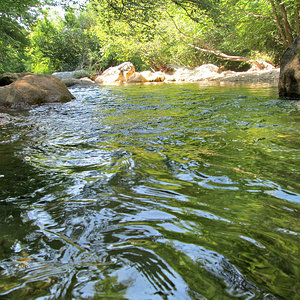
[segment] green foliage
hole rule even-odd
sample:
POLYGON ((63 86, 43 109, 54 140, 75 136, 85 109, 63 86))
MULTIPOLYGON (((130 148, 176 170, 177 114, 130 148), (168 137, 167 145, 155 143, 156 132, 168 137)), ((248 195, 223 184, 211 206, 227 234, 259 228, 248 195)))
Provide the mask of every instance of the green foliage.
POLYGON ((79 79, 85 77, 90 77, 92 74, 88 71, 90 70, 79 70, 75 72, 72 77, 76 79, 79 79))
MULTIPOLYGON (((246 56, 250 59, 267 57, 272 63, 277 64, 287 43, 279 34, 279 28, 274 20, 275 16, 271 6, 271 1, 259 0, 252 1, 232 0, 160 0, 156 1, 130 0, 123 1, 91 0, 92 6, 100 18, 97 22, 97 31, 104 31, 101 41, 104 57, 112 56, 124 59, 129 57, 128 53, 133 53, 132 45, 136 46, 135 51, 147 65, 161 65, 167 62, 173 62, 193 66, 201 63, 212 62, 220 65, 225 63, 214 55, 201 52, 191 48, 193 46, 210 50, 219 50, 230 55, 246 56)), ((288 20, 294 33, 296 29, 295 1, 291 0, 280 1, 288 13, 288 20)), ((277 6, 278 14, 282 27, 284 23, 281 7, 277 6)), ((246 63, 229 63, 237 66, 246 63)), ((274 0, 276 5, 280 2, 274 0)))
POLYGON ((231 55, 245 56, 251 59, 266 59, 274 64, 278 63, 289 38, 286 25, 290 27, 294 37, 298 25, 296 1, 292 0, 256 0, 252 1, 232 0, 113 0, 91 0, 84 10, 77 0, 58 2, 66 8, 64 17, 54 17, 46 13, 35 22, 38 11, 44 3, 57 5, 58 1, 52 0, 5 0, 0 2, 0 72, 9 71, 13 72, 27 70, 39 73, 50 73, 54 71, 64 71, 84 68, 97 73, 109 67, 129 60, 135 65, 137 70, 153 69, 154 70, 163 69, 166 63, 172 63, 194 67, 206 63, 213 63, 235 69, 242 67, 245 63, 227 62, 214 55, 219 51, 231 55), (81 7, 81 10, 75 10, 67 6, 68 1, 74 7, 81 7), (284 20, 283 7, 288 19, 284 20))
POLYGON ((0 40, 0 73, 7 71, 14 72, 20 72, 24 70, 24 62, 25 58, 24 49, 27 44, 27 32, 25 28, 31 24, 35 18, 37 12, 32 8, 37 8, 39 4, 39 0, 21 0, 17 1, 3 0, 0 3, 0 33, 1 31, 0 40))
POLYGON ((35 72, 49 73, 55 71, 67 71, 79 68, 89 67, 97 62, 95 53, 98 53, 99 47, 99 43, 95 36, 91 33, 90 29, 91 25, 89 19, 82 13, 78 18, 72 10, 66 13, 64 17, 53 20, 46 16, 41 20, 38 21, 30 36, 31 43, 29 53, 31 58, 30 63, 30 69, 35 72))
POLYGON ((283 49, 280 41, 277 35, 277 28, 272 15, 270 6, 268 2, 259 0, 254 1, 230 0, 222 0, 222 14, 224 21, 224 25, 220 24, 217 33, 219 37, 222 41, 221 48, 232 54, 247 56, 251 58, 259 58, 268 57, 273 63, 277 63, 281 55, 283 49))
POLYGON ((174 25, 174 21, 183 30, 187 30, 190 35, 203 36, 213 26, 213 22, 204 13, 204 11, 198 11, 197 15, 202 21, 196 24, 190 17, 186 15, 185 10, 171 3, 162 7, 157 8, 151 19, 151 24, 142 24, 142 20, 133 22, 131 20, 136 16, 129 17, 127 12, 125 18, 124 16, 112 22, 107 22, 107 6, 103 5, 103 1, 99 4, 94 3, 88 7, 88 12, 98 16, 93 18, 95 21, 94 31, 101 43, 101 65, 102 69, 128 60, 134 63, 137 70, 151 69, 156 70, 162 69, 166 63, 172 63, 190 66, 196 66, 200 64, 204 61, 206 56, 188 45, 182 38, 181 34, 174 25), (159 19, 155 19, 157 15, 161 15, 159 19))

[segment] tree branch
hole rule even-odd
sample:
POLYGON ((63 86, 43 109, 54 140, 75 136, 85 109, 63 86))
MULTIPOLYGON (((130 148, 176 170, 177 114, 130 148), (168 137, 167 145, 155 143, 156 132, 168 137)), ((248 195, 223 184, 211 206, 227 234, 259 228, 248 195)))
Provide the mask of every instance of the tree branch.
POLYGON ((198 47, 190 43, 188 43, 186 44, 194 48, 203 52, 205 52, 213 54, 219 57, 220 59, 232 61, 237 61, 244 62, 255 63, 256 61, 257 60, 252 60, 246 57, 240 56, 236 56, 228 55, 218 50, 208 49, 198 47))
POLYGON ((166 9, 166 12, 170 18, 178 32, 184 36, 188 38, 192 39, 198 42, 201 46, 201 47, 196 46, 190 43, 186 42, 186 44, 194 48, 203 52, 205 52, 213 54, 224 60, 235 61, 246 62, 253 63, 257 63, 257 61, 256 60, 252 60, 246 57, 228 55, 218 50, 216 50, 210 47, 204 42, 198 38, 196 37, 191 36, 183 32, 178 26, 171 15, 170 15, 168 11, 166 9))

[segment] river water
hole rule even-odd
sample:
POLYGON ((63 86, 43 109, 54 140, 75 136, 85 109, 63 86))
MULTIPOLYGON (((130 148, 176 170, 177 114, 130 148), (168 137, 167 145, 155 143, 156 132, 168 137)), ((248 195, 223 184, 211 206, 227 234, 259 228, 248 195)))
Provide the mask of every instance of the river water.
POLYGON ((277 100, 277 89, 272 87, 240 87, 200 86, 196 84, 174 84, 107 87, 75 87, 70 90, 77 98, 69 103, 36 107, 27 112, 14 112, 14 122, 0 128, 0 299, 288 299, 299 299, 300 291, 300 154, 300 123, 299 102, 277 100))

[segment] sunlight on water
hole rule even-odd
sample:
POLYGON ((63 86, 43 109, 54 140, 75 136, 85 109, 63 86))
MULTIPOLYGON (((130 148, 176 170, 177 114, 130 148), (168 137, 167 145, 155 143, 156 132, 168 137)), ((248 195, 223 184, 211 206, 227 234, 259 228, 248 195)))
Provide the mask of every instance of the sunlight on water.
POLYGON ((0 263, 0 296, 5 299, 121 299, 290 299, 296 299, 300 293, 299 278, 299 225, 300 183, 299 156, 300 116, 297 102, 277 100, 276 88, 251 86, 239 87, 213 86, 205 87, 194 84, 179 85, 151 85, 108 87, 75 87, 71 90, 77 99, 65 104, 45 105, 24 113, 14 113, 14 122, 0 128, 0 188, 1 192, 0 263))

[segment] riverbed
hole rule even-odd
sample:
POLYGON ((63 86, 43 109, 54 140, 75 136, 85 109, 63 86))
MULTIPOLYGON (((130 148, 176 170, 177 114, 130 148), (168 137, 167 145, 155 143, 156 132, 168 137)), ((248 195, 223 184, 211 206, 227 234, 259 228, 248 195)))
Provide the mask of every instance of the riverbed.
POLYGON ((26 112, 13 112, 13 122, 1 126, 0 133, 0 299, 265 299, 298 299, 300 292, 299 276, 300 272, 300 115, 298 102, 278 100, 276 88, 269 86, 206 86, 195 84, 113 86, 76 86, 70 89, 76 99, 68 103, 46 105, 33 108, 26 112))

